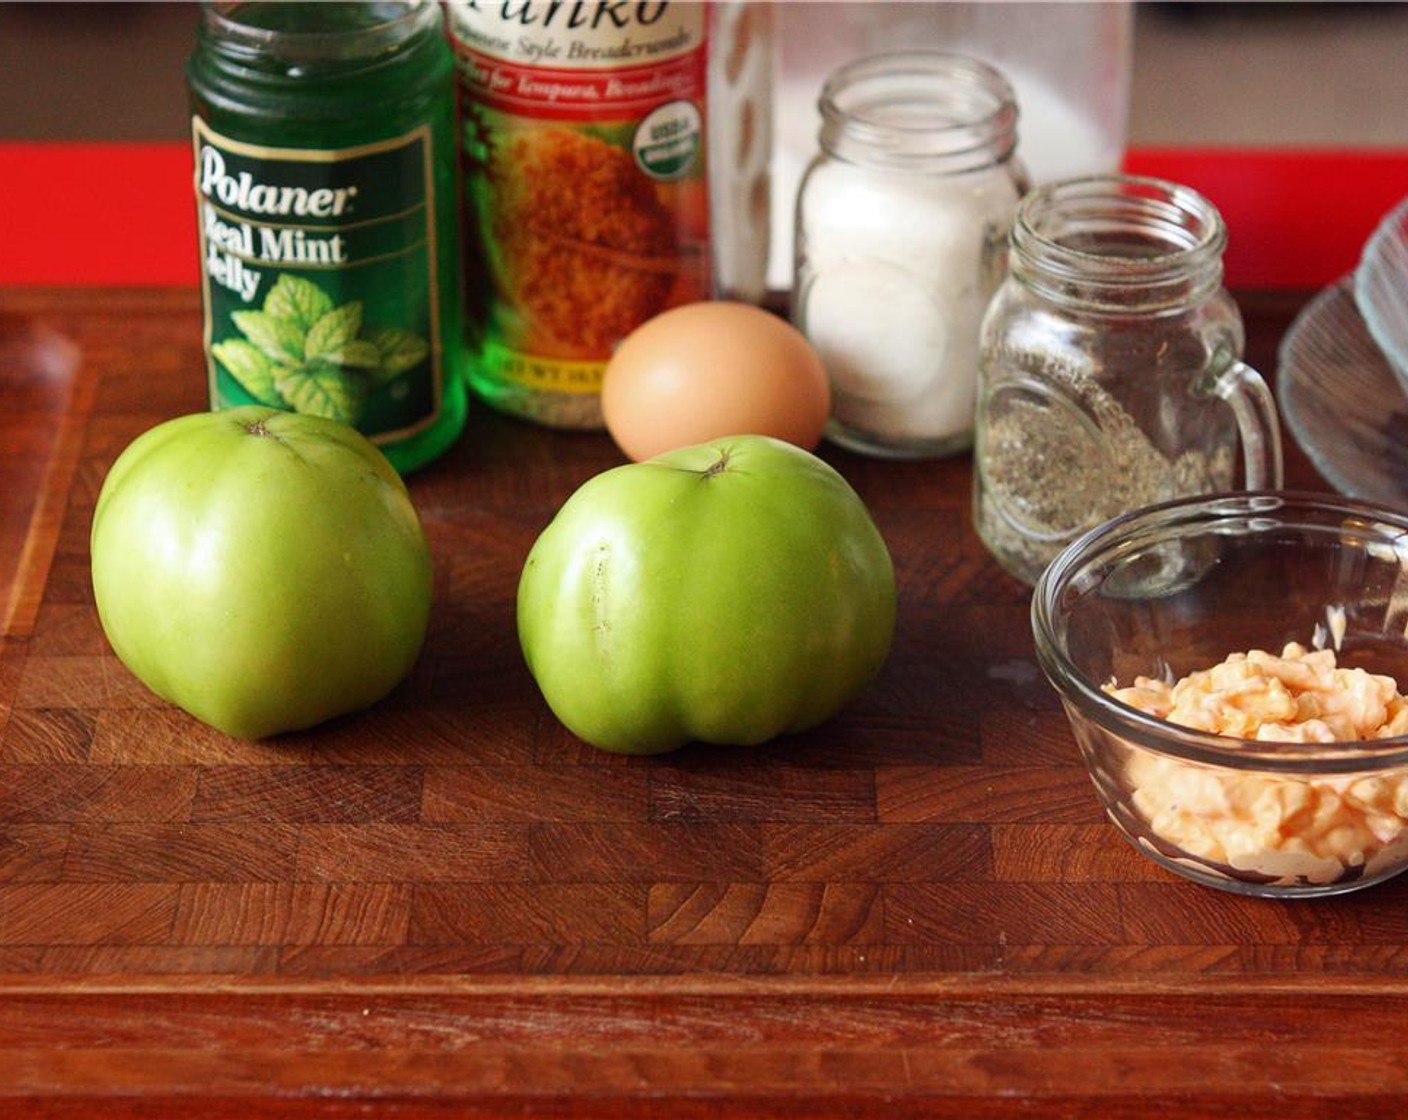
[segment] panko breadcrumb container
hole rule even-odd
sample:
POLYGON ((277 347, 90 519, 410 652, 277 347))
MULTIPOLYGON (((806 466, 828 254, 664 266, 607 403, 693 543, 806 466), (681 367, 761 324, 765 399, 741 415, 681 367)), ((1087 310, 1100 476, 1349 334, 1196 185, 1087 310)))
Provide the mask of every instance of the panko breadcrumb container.
POLYGON ((715 297, 759 301, 766 288, 771 131, 772 13, 765 3, 667 1, 600 3, 593 0, 449 0, 448 27, 458 66, 462 140, 469 382, 479 396, 503 411, 561 428, 599 428, 602 374, 613 347, 635 327, 670 307, 715 297))

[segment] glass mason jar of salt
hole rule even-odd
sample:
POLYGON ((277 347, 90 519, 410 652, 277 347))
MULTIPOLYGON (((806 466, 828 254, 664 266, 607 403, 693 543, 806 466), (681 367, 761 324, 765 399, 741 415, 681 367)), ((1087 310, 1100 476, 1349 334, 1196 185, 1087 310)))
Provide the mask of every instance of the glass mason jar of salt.
POLYGON ((820 354, 832 384, 832 412, 827 435, 832 441, 863 453, 896 458, 938 457, 965 451, 972 443, 976 384, 978 332, 984 309, 1004 276, 1009 227, 1028 178, 1016 155, 1017 106, 1010 85, 998 69, 962 55, 905 51, 861 59, 839 68, 825 83, 820 98, 819 152, 803 175, 798 197, 792 317, 820 354))
POLYGON ((1008 277, 989 307, 982 326, 974 474, 974 520, 980 537, 1006 570, 1031 584, 1064 546, 1110 517, 1168 499, 1233 489, 1239 435, 1247 490, 1282 486, 1282 455, 1275 401, 1260 375, 1241 360, 1244 327, 1237 306, 1222 284, 1226 228, 1216 208, 1196 191, 1164 180, 1105 174, 1044 184, 1022 199, 1012 231, 1008 277))

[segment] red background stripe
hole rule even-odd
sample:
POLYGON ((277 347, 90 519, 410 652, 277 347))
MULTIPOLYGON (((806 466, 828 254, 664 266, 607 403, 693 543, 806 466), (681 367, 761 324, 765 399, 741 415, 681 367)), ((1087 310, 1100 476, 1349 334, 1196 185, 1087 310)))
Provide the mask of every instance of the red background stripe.
MULTIPOLYGON (((197 283, 196 236, 189 147, 179 143, 0 143, 0 285, 192 285, 197 283)), ((1223 212, 1231 233, 1226 266, 1229 285, 1239 288, 1310 289, 1328 284, 1353 267, 1363 244, 1382 215, 1408 193, 1408 151, 1348 150, 1139 149, 1130 153, 1126 165, 1133 172, 1163 176, 1204 191, 1223 212)))

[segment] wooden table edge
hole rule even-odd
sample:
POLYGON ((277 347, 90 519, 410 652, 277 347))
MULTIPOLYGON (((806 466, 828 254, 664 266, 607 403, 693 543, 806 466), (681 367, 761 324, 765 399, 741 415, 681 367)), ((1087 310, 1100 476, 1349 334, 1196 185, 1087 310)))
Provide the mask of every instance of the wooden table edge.
POLYGON ((0 997, 61 994, 66 996, 161 995, 240 997, 490 997, 641 1000, 662 997, 734 999, 775 997, 817 999, 996 1001, 1008 999, 1113 996, 1128 1000, 1144 997, 1313 997, 1408 997, 1408 976, 1331 974, 1309 977, 1280 973, 1231 975, 1150 972, 1123 977, 1061 973, 1001 974, 976 972, 955 974, 780 975, 776 976, 696 973, 629 976, 614 974, 572 976, 552 975, 530 976, 446 973, 295 978, 249 974, 106 974, 0 973, 0 997))

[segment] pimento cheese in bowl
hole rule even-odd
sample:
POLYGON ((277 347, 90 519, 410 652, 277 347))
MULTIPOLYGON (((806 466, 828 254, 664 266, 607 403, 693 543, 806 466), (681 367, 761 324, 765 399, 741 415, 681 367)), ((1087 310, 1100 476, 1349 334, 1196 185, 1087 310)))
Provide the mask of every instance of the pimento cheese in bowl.
POLYGON ((1408 870, 1408 672, 1408 513, 1328 494, 1277 490, 1224 493, 1176 499, 1115 517, 1068 545, 1046 568, 1033 590, 1031 616, 1037 660, 1059 696, 1105 815, 1137 849, 1177 875, 1231 892, 1269 897, 1322 897, 1364 889, 1408 870))
MULTIPOLYGON (((1125 774, 1132 805, 1156 836, 1187 857, 1278 884, 1329 884, 1361 875, 1372 877, 1380 867, 1408 858, 1408 769, 1321 776, 1211 767, 1134 748, 1127 755, 1125 774)), ((1173 683, 1141 676, 1128 686, 1106 685, 1108 695, 1152 716, 1196 731, 1260 743, 1348 743, 1408 735, 1408 701, 1393 678, 1338 665, 1333 649, 1310 650, 1292 641, 1278 655, 1262 650, 1233 653, 1217 665, 1190 673, 1173 683)))

